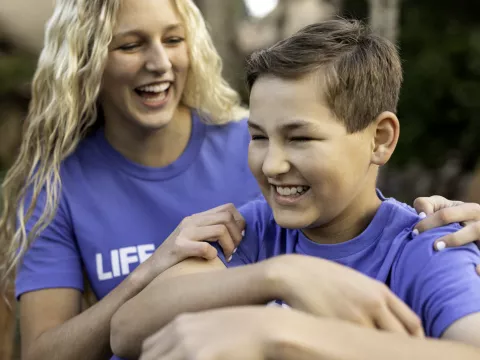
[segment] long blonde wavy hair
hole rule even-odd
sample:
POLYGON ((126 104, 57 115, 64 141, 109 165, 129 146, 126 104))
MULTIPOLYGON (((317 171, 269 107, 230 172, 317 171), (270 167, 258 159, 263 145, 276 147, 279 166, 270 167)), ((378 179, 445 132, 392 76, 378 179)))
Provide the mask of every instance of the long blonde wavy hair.
MULTIPOLYGON (((5 288, 11 284, 17 264, 33 240, 52 221, 58 206, 61 189, 60 166, 63 160, 74 151, 81 140, 97 121, 97 102, 108 51, 121 0, 57 0, 55 10, 46 27, 45 43, 32 84, 32 98, 19 154, 15 162, 7 174, 3 184, 3 215, 0 220, 0 250, 2 256, 0 260, 0 281, 5 288), (41 216, 37 219, 32 219, 33 210, 37 205, 41 191, 45 191, 46 201, 41 216), (35 220, 33 228, 27 233, 26 223, 35 220), (26 201, 27 194, 32 200, 26 201)), ((190 54, 190 67, 182 103, 198 110, 205 122, 220 124, 245 117, 248 111, 241 107, 239 96, 222 78, 222 61, 214 46, 200 11, 191 0, 172 0, 185 24, 190 54)))

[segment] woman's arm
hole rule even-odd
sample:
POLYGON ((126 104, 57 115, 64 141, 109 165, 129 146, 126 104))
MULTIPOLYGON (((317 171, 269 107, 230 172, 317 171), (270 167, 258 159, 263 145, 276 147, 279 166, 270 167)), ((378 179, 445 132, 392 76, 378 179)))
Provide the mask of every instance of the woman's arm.
MULTIPOLYGON (((210 358, 227 358, 231 360, 249 359, 254 360, 270 359, 281 360, 315 360, 319 359, 330 360, 385 360, 425 359, 446 360, 456 359, 469 360, 476 360, 480 358, 480 348, 459 343, 429 339, 418 339, 388 332, 365 328, 339 320, 320 318, 298 311, 279 308, 251 307, 233 308, 207 311, 179 316, 166 327, 149 338, 144 343, 140 360, 165 360, 169 359, 186 360, 210 358)), ((474 328, 465 328, 464 330, 474 332, 474 328)), ((475 323, 477 330, 480 323, 475 323)))
POLYGON ((141 266, 109 294, 96 304, 81 314, 81 294, 78 290, 70 289, 51 289, 28 292, 22 295, 20 299, 20 319, 22 343, 22 359, 35 360, 77 359, 108 360, 112 355, 110 348, 110 321, 113 314, 120 306, 146 286, 150 281, 147 266, 141 266))
MULTIPOLYGON (((230 203, 185 219, 148 260, 135 269, 122 283, 99 302, 81 314, 81 293, 72 286, 53 286, 52 282, 48 283, 49 289, 33 290, 24 290, 25 284, 32 283, 31 277, 35 276, 35 282, 43 277, 38 272, 32 271, 22 273, 20 282, 23 286, 20 299, 22 350, 25 359, 67 359, 71 360, 80 359, 102 360, 111 357, 110 336, 110 324, 113 314, 128 300, 136 295, 161 273, 184 259, 194 255, 208 259, 216 258, 218 251, 204 240, 217 239, 225 253, 229 256, 241 240, 241 232, 243 228, 243 219, 230 203)), ((38 262, 38 256, 47 256, 55 261, 49 263, 48 269, 42 269, 45 278, 50 274, 67 274, 78 273, 78 266, 68 265, 79 262, 76 250, 72 245, 67 231, 59 238, 58 228, 67 228, 58 212, 56 219, 33 246, 37 245, 37 252, 28 253, 30 264, 38 262), (51 270, 61 257, 63 267, 51 270)))

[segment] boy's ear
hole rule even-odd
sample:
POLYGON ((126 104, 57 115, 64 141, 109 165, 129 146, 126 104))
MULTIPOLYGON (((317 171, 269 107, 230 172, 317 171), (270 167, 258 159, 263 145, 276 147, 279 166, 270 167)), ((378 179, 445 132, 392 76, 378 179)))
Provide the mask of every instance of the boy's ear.
POLYGON ((400 126, 398 118, 393 112, 385 111, 378 116, 373 124, 374 128, 373 148, 371 161, 376 165, 382 166, 387 163, 394 151, 398 141, 400 130, 400 126))

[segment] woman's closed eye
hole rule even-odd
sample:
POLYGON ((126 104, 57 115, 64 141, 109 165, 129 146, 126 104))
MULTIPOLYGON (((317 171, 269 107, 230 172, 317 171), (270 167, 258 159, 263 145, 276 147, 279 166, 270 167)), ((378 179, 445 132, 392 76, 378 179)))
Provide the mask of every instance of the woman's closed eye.
POLYGON ((171 37, 167 38, 164 42, 169 45, 175 45, 183 42, 186 40, 182 37, 178 37, 174 36, 176 37, 171 37))
POLYGON ((131 51, 136 50, 139 46, 140 48, 140 43, 131 43, 123 45, 118 48, 119 49, 123 51, 131 51))

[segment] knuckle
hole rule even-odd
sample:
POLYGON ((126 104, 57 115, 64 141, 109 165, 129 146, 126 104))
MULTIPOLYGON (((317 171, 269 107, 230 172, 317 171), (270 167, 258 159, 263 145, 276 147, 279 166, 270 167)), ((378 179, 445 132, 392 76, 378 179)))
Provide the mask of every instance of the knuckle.
POLYGON ((442 241, 446 243, 448 246, 452 246, 454 247, 462 245, 463 243, 461 239, 457 234, 458 233, 452 233, 444 237, 444 239, 442 241))
POLYGON ((426 201, 427 203, 427 198, 425 197, 419 197, 415 199, 413 204, 416 209, 419 206, 421 206, 425 204, 426 201))
POLYGON ((194 255, 200 257, 204 257, 208 255, 211 247, 211 245, 205 242, 201 242, 197 248, 198 249, 194 255))
POLYGON ((438 216, 440 220, 443 224, 448 224, 452 222, 452 211, 456 211, 454 209, 450 208, 445 208, 443 209, 438 211, 438 216))
POLYGON ((223 224, 222 224, 220 225, 219 226, 219 235, 221 236, 225 236, 229 235, 229 232, 227 227, 223 224))
POLYGON ((226 203, 225 206, 226 209, 229 210, 235 209, 235 205, 232 203, 226 203))
POLYGON ((408 326, 412 332, 416 332, 423 328, 421 321, 421 320, 418 316, 414 315, 412 315, 411 320, 410 318, 408 326))
POLYGON ((191 224, 193 220, 193 216, 188 216, 181 220, 180 227, 181 229, 185 229, 187 227, 191 224))
POLYGON ((172 322, 175 329, 177 333, 182 333, 188 326, 191 320, 191 314, 187 313, 183 313, 176 315, 172 322))
POLYGON ((480 240, 480 221, 476 221, 476 222, 468 226, 472 226, 472 228, 476 234, 477 241, 479 238, 480 240))
POLYGON ((476 203, 472 203, 471 205, 472 209, 473 212, 477 213, 480 218, 480 204, 476 203))

